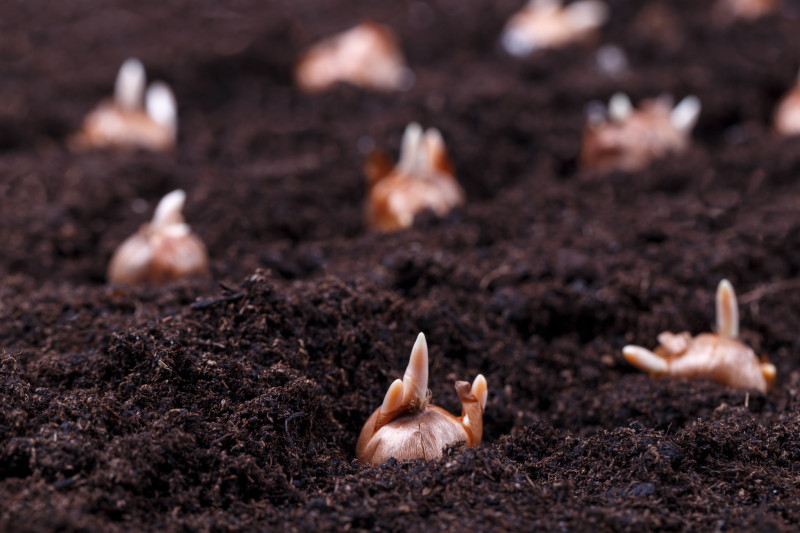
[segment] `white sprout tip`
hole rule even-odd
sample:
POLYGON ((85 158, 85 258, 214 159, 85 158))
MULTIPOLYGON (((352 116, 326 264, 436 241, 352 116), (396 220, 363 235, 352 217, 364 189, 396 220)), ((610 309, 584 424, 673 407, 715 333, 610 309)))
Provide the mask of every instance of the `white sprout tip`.
POLYGON ((579 31, 588 30, 598 27, 607 20, 609 11, 608 5, 603 2, 595 0, 582 0, 567 5, 564 9, 565 16, 572 28, 579 31))
POLYGON ((417 338, 411 352, 409 363, 403 378, 404 393, 403 402, 405 404, 415 401, 422 406, 425 402, 427 397, 428 381, 428 350, 426 340, 424 334, 420 333, 417 338))
POLYGON ((177 104, 173 92, 166 83, 158 81, 151 84, 148 89, 146 95, 146 110, 149 117, 156 123, 169 130, 174 137, 177 132, 177 104))
POLYGON ((162 198, 156 208, 151 224, 154 229, 164 228, 172 224, 178 224, 183 223, 182 211, 186 200, 186 193, 182 190, 178 189, 169 193, 162 198))
POLYGON ((480 403, 482 410, 484 410, 487 402, 488 396, 488 387, 487 382, 485 378, 481 373, 475 379, 472 384, 470 392, 477 398, 480 403))
POLYGON ((396 379, 390 386, 386 394, 380 410, 383 413, 390 413, 400 408, 403 404, 403 393, 404 389, 402 380, 396 379))
POLYGON ((611 120, 617 122, 622 122, 628 119, 632 115, 634 110, 630 98, 625 93, 617 92, 610 98, 608 108, 608 115, 611 120))
POLYGON ((411 172, 416 164, 420 147, 423 141, 423 130, 419 123, 413 122, 407 125, 402 138, 401 147, 398 165, 404 172, 411 172))
POLYGON ((727 279, 723 279, 718 286, 716 294, 716 319, 717 333, 722 336, 734 339, 738 337, 739 333, 739 326, 738 305, 734 289, 732 285, 727 279))
POLYGON ((142 104, 146 80, 145 69, 141 62, 137 59, 133 58, 129 58, 121 66, 116 79, 115 85, 114 100, 117 105, 122 108, 129 111, 140 109, 142 104))
POLYGON ((691 130, 697 122, 701 111, 701 104, 699 98, 693 95, 689 95, 679 102, 673 109, 670 114, 670 122, 674 128, 680 131, 687 132, 691 130))
POLYGON ((668 365, 667 361, 649 350, 640 346, 632 345, 628 345, 623 348, 623 353, 627 361, 638 368, 649 373, 658 375, 667 373, 668 369, 668 365))

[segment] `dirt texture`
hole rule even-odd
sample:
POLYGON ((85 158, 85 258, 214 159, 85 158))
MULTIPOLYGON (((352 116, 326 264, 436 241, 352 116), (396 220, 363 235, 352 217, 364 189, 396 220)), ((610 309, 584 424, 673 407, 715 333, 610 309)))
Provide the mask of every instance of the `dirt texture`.
POLYGON ((780 139, 771 130, 771 112, 800 67, 800 8, 788 0, 777 15, 724 28, 711 24, 711 2, 611 0, 611 19, 593 42, 515 60, 498 46, 499 31, 523 0, 303 1, 36 1, 0 3, 0 531, 441 531, 796 531, 800 524, 800 336, 800 138, 780 139), (483 445, 469 450, 448 449, 441 461, 358 466, 354 450, 361 426, 405 367, 413 341, 422 330, 430 347, 430 386, 435 404, 458 413, 454 382, 485 374, 489 386, 483 445), (363 225, 364 161, 373 146, 397 154, 403 129, 410 120, 441 129, 469 202, 441 221, 426 213, 409 232, 371 234, 363 225), (689 151, 636 173, 587 174, 577 168, 585 104, 620 90, 636 101, 663 93, 698 95, 704 107, 689 151), (653 347, 661 330, 708 332, 714 319, 714 289, 721 278, 729 278, 739 293, 743 339, 778 366, 777 384, 767 395, 729 389, 710 381, 657 381, 627 365, 620 352, 627 342, 653 347), (179 102, 180 134, 176 153, 69 152, 66 142, 95 104, 111 92, 117 68, 130 55, 142 59, 150 78, 170 82, 179 102), (376 95, 344 84, 322 95, 303 95, 292 86, 292 65, 310 43, 368 17, 395 28, 417 80, 410 92, 376 95), (141 288, 109 287, 104 272, 114 248, 151 216, 157 200, 176 187, 187 190, 186 219, 210 249, 212 278, 141 288), (625 49, 630 69, 612 76, 597 67, 596 49, 606 43, 625 49))

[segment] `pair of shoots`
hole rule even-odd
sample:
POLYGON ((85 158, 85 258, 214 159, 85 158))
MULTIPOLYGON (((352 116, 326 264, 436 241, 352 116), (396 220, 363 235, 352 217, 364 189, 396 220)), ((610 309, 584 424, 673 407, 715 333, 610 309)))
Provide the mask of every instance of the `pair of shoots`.
POLYGON ((128 59, 122 65, 117 76, 113 98, 100 103, 85 119, 81 131, 72 138, 72 148, 79 149, 112 148, 117 149, 145 149, 155 151, 168 151, 175 147, 177 136, 177 107, 174 95, 168 85, 161 81, 152 82, 145 92, 146 79, 144 67, 138 59, 128 59))
POLYGON ((488 386, 485 378, 479 374, 471 384, 464 381, 456 382, 455 387, 462 405, 462 414, 459 418, 430 403, 430 394, 428 390, 428 352, 425 336, 420 333, 412 349, 409 363, 402 380, 398 379, 391 384, 380 407, 375 410, 364 425, 357 443, 357 457, 360 464, 378 465, 393 457, 401 461, 419 458, 430 460, 441 458, 444 447, 462 442, 467 446, 478 446, 482 438, 482 420, 488 396, 488 386))
POLYGON ((575 42, 585 40, 595 34, 597 30, 608 18, 609 7, 604 2, 593 0, 580 0, 564 6, 561 0, 530 0, 527 6, 517 13, 508 21, 501 37, 502 46, 510 54, 516 56, 526 56, 533 52, 544 49, 560 48, 575 42))
POLYGON ((610 99, 608 108, 598 102, 591 104, 588 109, 588 119, 583 134, 580 162, 583 169, 602 172, 617 170, 632 172, 644 169, 654 160, 662 158, 669 154, 682 152, 688 149, 691 131, 699 118, 701 107, 699 99, 689 95, 675 106, 670 96, 663 95, 657 98, 643 101, 638 109, 634 108, 629 98, 623 93, 617 93, 610 99))
POLYGON ((137 232, 122 243, 113 255, 108 268, 108 280, 112 283, 138 284, 145 283, 163 283, 185 277, 196 275, 206 275, 208 271, 208 254, 204 245, 185 222, 182 212, 186 197, 185 191, 176 190, 166 195, 159 203, 151 222, 143 224, 137 232))
POLYGON ((664 376, 681 379, 707 378, 730 387, 757 390, 764 393, 772 386, 777 371, 773 364, 759 359, 751 348, 739 341, 739 321, 737 301, 732 285, 725 279, 718 284, 716 296, 716 333, 704 333, 693 337, 687 332, 678 333, 664 332, 658 336, 659 345, 653 352, 640 346, 631 345, 623 347, 623 354, 629 363, 657 377, 664 376))
POLYGON ((368 198, 366 208, 366 218, 368 226, 373 229, 386 232, 396 231, 412 226, 415 216, 426 209, 441 217, 446 215, 454 208, 465 203, 464 191, 455 179, 453 166, 447 154, 444 142, 440 132, 433 127, 424 132, 420 124, 412 123, 407 126, 403 136, 399 160, 394 167, 383 153, 375 152, 371 155, 366 166, 368 185, 368 198))
POLYGON ((316 93, 324 91, 341 82, 345 82, 371 90, 384 91, 409 90, 414 82, 414 75, 407 65, 397 38, 392 30, 386 26, 367 20, 348 30, 323 40, 308 50, 297 64, 295 71, 295 80, 300 89, 308 93, 316 93))

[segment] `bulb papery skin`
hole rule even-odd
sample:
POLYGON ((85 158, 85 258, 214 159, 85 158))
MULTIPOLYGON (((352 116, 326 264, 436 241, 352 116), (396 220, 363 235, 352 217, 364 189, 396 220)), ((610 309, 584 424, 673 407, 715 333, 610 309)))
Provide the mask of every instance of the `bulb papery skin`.
MULTIPOLYGON (((705 377, 731 387, 743 389, 753 389, 766 393, 770 385, 761 370, 761 363, 752 349, 737 340, 727 338, 714 334, 705 333, 692 338, 685 333, 687 347, 680 353, 672 353, 669 348, 662 345, 655 349, 657 354, 670 360, 670 376, 689 379, 705 377)), ((662 333, 662 338, 667 338, 662 333)))
POLYGON ((182 235, 172 235, 168 232, 151 232, 145 227, 125 241, 114 254, 110 263, 108 274, 109 282, 116 283, 138 284, 143 283, 164 283, 185 277, 208 274, 208 256, 205 246, 195 234, 187 232, 182 235))
POLYGON ((84 149, 104 148, 119 149, 143 149, 155 151, 169 151, 175 147, 175 136, 173 132, 152 120, 146 113, 140 110, 131 111, 120 109, 112 102, 104 102, 87 116, 81 131, 74 139, 74 147, 79 150, 84 149))
POLYGON ((461 419, 436 406, 429 405, 423 409, 403 414, 383 426, 375 433, 374 428, 381 409, 376 409, 363 427, 357 446, 357 456, 360 464, 376 466, 393 457, 399 461, 403 461, 421 458, 427 460, 440 459, 444 447, 465 441, 467 446, 474 446, 479 444, 473 436, 471 431, 462 424, 461 419))
POLYGON ((430 210, 440 217, 444 217, 455 208, 465 203, 465 193, 455 178, 453 165, 448 156, 441 133, 435 127, 424 131, 418 123, 410 123, 404 132, 399 160, 395 166, 380 152, 373 152, 365 168, 368 179, 368 196, 365 212, 367 225, 374 230, 388 233, 411 227, 416 216, 423 211, 430 210))
POLYGON ((406 65, 404 56, 394 32, 387 26, 368 21, 316 43, 301 59, 295 70, 295 78, 299 88, 308 93, 317 93, 327 90, 339 82, 347 82, 367 89, 381 91, 408 90, 413 83, 413 74, 406 65))

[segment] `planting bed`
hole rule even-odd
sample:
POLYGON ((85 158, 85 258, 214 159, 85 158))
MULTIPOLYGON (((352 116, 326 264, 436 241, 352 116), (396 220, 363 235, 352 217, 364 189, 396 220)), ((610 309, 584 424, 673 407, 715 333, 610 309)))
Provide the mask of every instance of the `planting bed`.
POLYGON ((800 521, 800 337, 800 139, 779 139, 770 131, 771 111, 798 71, 800 52, 800 8, 788 1, 782 14, 721 29, 710 24, 710 4, 693 0, 651 2, 615 1, 598 41, 517 60, 502 54, 496 39, 520 0, 369 2, 284 0, 91 2, 85 1, 0 4, 0 358, 0 529, 8 531, 449 530, 796 530, 800 521), (450 451, 439 461, 357 466, 354 447, 362 425, 404 366, 419 331, 429 339, 433 401, 454 413, 460 408, 452 383, 484 373, 490 386, 481 447, 450 451), (371 147, 385 147, 396 157, 403 128, 410 121, 441 128, 469 203, 443 220, 422 215, 414 229, 388 236, 369 233, 361 220, 366 185, 361 168, 371 147), (698 95, 704 106, 689 152, 634 174, 591 175, 576 166, 586 102, 627 91, 635 101, 664 92, 698 95), (715 286, 728 277, 739 293, 743 338, 778 367, 777 384, 767 395, 732 390, 708 381, 678 382, 654 380, 626 364, 620 350, 627 342, 653 347, 661 330, 707 332, 713 322, 715 286), (141 58, 150 76, 170 82, 179 101, 180 135, 176 154, 69 152, 65 145, 87 112, 110 91, 118 66, 129 55, 141 58), (411 91, 374 95, 345 85, 312 97, 292 88, 292 65, 305 46, 368 16, 396 28, 417 79, 411 91), (187 190, 186 218, 210 249, 212 278, 144 288, 108 287, 104 270, 115 247, 150 216, 159 197, 178 187, 187 190), (629 71, 612 76, 597 68, 595 51, 602 43, 620 46, 628 53, 629 71))

